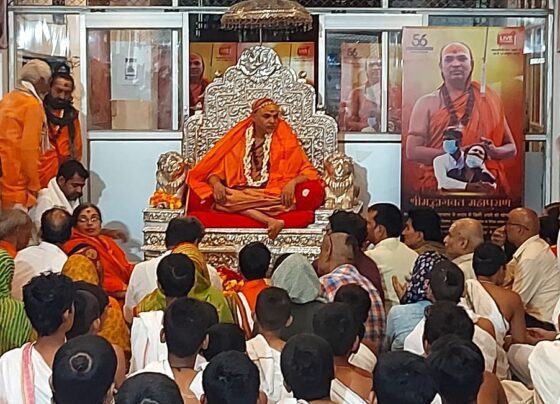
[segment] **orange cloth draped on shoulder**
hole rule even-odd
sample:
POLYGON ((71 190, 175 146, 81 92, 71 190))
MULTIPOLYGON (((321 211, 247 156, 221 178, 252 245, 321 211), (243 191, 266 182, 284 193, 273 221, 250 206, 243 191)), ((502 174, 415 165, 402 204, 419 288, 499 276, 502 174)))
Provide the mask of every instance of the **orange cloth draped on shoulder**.
MULTIPOLYGON (((505 135, 505 115, 501 98, 490 87, 486 87, 486 91, 484 97, 480 91, 480 84, 476 82, 471 83, 474 93, 474 106, 468 123, 463 129, 462 148, 481 142, 481 137, 485 137, 493 141, 496 146, 502 146, 505 135)), ((430 117, 429 135, 425 146, 441 149, 443 142, 443 131, 451 125, 451 115, 444 105, 430 117)), ((500 160, 487 160, 485 164, 487 168, 497 179, 499 185, 507 192, 509 188, 500 160)), ((422 166, 420 183, 421 188, 435 190, 437 186, 432 166, 422 166)), ((462 117, 467 107, 468 93, 466 90, 462 95, 452 102, 458 117, 462 117)))
MULTIPOLYGON (((212 196, 213 188, 206 182, 211 175, 217 175, 226 187, 230 188, 247 186, 243 161, 246 147, 245 134, 248 127, 253 124, 252 118, 248 117, 235 126, 219 140, 211 150, 188 172, 187 184, 202 200, 212 196)), ((287 183, 299 175, 304 175, 309 180, 319 180, 319 174, 306 155, 297 137, 290 126, 284 120, 280 119, 277 128, 273 134, 270 148, 269 169, 269 178, 265 187, 261 188, 265 193, 271 196, 279 196, 287 183)))
POLYGON ((2 170, 2 176, 0 180, 1 199, 4 207, 19 204, 29 208, 36 203, 36 193, 41 189, 38 172, 38 167, 41 148, 42 131, 45 120, 45 114, 41 102, 32 94, 23 90, 15 90, 5 95, 0 102, 0 158, 2 170))
POLYGON ((64 251, 68 253, 80 244, 85 244, 95 249, 99 255, 99 259, 103 270, 104 277, 102 286, 109 294, 126 290, 134 266, 127 260, 125 252, 121 249, 115 241, 109 237, 102 235, 94 237, 86 235, 73 228, 71 240, 64 244, 64 251))
POLYGON ((81 160, 82 152, 82 144, 80 124, 78 117, 73 121, 74 129, 74 155, 72 155, 70 136, 68 126, 61 127, 50 124, 48 125, 49 131, 49 143, 50 147, 41 155, 39 163, 39 177, 42 188, 46 188, 49 181, 57 175, 60 164, 70 159, 81 160))

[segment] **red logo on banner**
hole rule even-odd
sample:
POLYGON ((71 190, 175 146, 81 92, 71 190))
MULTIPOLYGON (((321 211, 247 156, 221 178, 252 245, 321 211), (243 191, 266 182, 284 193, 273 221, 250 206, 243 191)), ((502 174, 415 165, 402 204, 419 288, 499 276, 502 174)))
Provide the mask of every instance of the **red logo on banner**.
POLYGON ((516 41, 516 32, 502 32, 504 33, 499 33, 497 39, 497 44, 500 45, 515 45, 516 41))
POLYGON ((309 56, 310 54, 310 50, 309 46, 302 46, 304 47, 299 47, 297 50, 297 55, 300 56, 309 56))
POLYGON ((230 45, 226 45, 219 48, 218 52, 220 56, 229 56, 231 53, 231 47, 230 45))

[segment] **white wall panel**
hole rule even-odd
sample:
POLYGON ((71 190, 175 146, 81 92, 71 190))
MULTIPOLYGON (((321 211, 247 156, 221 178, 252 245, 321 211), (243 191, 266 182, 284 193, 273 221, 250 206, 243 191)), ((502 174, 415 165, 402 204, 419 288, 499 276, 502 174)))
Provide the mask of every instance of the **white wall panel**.
POLYGON ((129 241, 123 245, 131 260, 140 260, 144 258, 140 249, 143 242, 142 229, 143 225, 142 210, 148 206, 149 199, 155 188, 155 176, 157 159, 161 153, 174 150, 180 151, 181 142, 168 140, 160 141, 98 141, 90 141, 90 168, 91 172, 90 187, 90 200, 100 206, 105 226, 109 227, 126 229, 130 236, 129 241))
POLYGON ((363 201, 365 206, 378 202, 390 202, 400 206, 400 187, 401 165, 401 147, 400 143, 346 143, 344 146, 345 153, 354 159, 355 167, 356 183, 361 189, 359 199, 363 201))

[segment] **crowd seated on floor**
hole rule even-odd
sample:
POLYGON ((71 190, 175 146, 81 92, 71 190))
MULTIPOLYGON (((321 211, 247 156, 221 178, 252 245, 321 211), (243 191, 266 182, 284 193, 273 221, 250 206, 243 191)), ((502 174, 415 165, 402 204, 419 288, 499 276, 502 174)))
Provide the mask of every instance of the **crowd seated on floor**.
POLYGON ((560 398, 558 385, 560 348, 557 338, 560 327, 560 273, 556 252, 558 212, 550 205, 541 216, 526 207, 510 211, 506 224, 485 241, 483 224, 474 219, 458 219, 444 235, 437 212, 425 208, 403 213, 394 205, 382 203, 370 206, 364 216, 344 210, 332 213, 318 258, 313 262, 301 254, 281 254, 276 259, 262 242, 250 242, 239 251, 239 271, 220 272, 207 263, 198 246, 204 235, 204 226, 194 216, 172 219, 165 234, 167 250, 162 256, 136 264, 129 262, 110 232, 104 233, 100 208, 91 204, 76 205, 73 211, 52 206, 41 213, 38 244, 33 243, 34 221, 23 209, 5 208, 0 215, 0 403, 147 403, 327 403, 556 403, 560 398))

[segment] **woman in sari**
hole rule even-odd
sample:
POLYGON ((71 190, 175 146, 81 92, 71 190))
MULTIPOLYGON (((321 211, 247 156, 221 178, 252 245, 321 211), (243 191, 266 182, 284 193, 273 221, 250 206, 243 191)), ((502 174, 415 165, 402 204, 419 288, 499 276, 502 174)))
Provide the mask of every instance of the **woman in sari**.
POLYGON ((429 281, 431 272, 435 264, 446 259, 443 255, 435 251, 428 251, 418 256, 416 260, 413 268, 410 282, 406 285, 400 285, 394 276, 393 285, 398 296, 401 304, 391 308, 387 318, 387 348, 391 350, 402 350, 404 347, 404 341, 409 334, 424 317, 424 309, 431 304, 429 297, 429 281))
MULTIPOLYGON (((102 318, 102 323, 98 334, 106 339, 111 343, 120 347, 124 352, 126 357, 129 358, 131 350, 130 343, 130 333, 123 316, 121 308, 116 299, 109 297, 109 304, 102 318)), ((91 258, 94 258, 94 251, 85 249, 71 255, 63 266, 62 273, 70 278, 74 282, 81 281, 100 286, 102 282, 102 273, 91 258)))
POLYGON ((23 303, 13 298, 11 294, 11 286, 14 273, 14 261, 7 251, 0 249, 0 355, 12 349, 17 348, 30 341, 32 329, 31 324, 25 312, 23 303))
MULTIPOLYGON (((174 254, 184 254, 191 259, 195 267, 195 284, 187 296, 197 300, 206 302, 214 306, 218 313, 220 323, 233 323, 232 313, 222 292, 212 286, 211 283, 206 261, 203 255, 198 248, 197 243, 185 242, 175 247, 172 252, 174 254)), ((158 288, 148 295, 135 307, 134 312, 135 317, 141 312, 163 310, 166 308, 166 300, 164 295, 158 288)))
POLYGON ((73 217, 73 225, 72 238, 64 246, 64 251, 68 254, 83 247, 88 246, 96 251, 103 270, 103 276, 102 285, 106 292, 120 302, 123 302, 133 266, 127 259, 125 253, 112 238, 102 234, 102 217, 99 209, 95 204, 86 203, 80 205, 74 210, 73 217))

